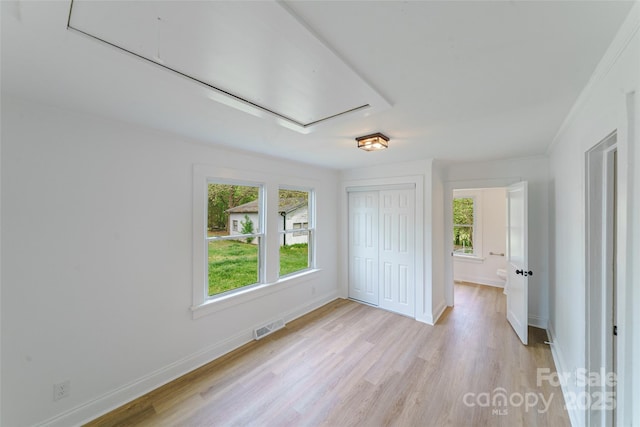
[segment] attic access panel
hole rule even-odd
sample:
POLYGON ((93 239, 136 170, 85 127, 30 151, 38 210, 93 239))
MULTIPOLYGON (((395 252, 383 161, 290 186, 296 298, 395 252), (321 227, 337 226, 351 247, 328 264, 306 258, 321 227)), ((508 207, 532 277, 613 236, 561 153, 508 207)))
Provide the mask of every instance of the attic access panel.
POLYGON ((136 57, 156 64, 181 76, 208 87, 216 94, 212 99, 259 116, 265 112, 283 125, 305 133, 320 123, 350 113, 367 114, 389 108, 388 102, 374 90, 328 47, 313 34, 283 4, 273 1, 198 1, 194 2, 172 1, 104 1, 72 0, 67 27, 120 49, 136 57))

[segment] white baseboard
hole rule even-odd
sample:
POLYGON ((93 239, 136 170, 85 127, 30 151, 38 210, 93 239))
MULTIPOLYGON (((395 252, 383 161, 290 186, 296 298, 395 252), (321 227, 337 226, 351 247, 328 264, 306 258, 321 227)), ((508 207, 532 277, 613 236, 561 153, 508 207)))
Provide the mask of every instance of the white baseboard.
MULTIPOLYGON (((552 328, 551 324, 549 324, 547 329, 547 334, 550 344, 552 356, 557 372, 559 373, 572 372, 567 369, 565 360, 562 355, 560 348, 556 340, 555 334, 552 328)), ((571 405, 567 410, 571 425, 575 427, 579 426, 580 415, 576 406, 578 405, 571 405)), ((567 384, 561 382, 561 389, 566 402, 569 391, 567 384)))
POLYGON ((434 325, 436 324, 439 318, 440 318, 447 307, 446 303, 443 299, 437 306, 435 310, 433 312, 433 320, 431 324, 434 325))
POLYGON ((461 281, 462 282, 466 282, 479 284, 496 287, 503 288, 505 287, 505 282, 497 279, 492 279, 480 277, 462 276, 457 276, 453 278, 455 282, 461 281))
MULTIPOLYGON (((45 427, 80 426, 129 402, 190 372, 228 353, 253 340, 253 329, 241 331, 241 332, 223 341, 205 348, 131 382, 42 422, 35 425, 45 427)), ((338 298, 338 292, 332 292, 317 298, 308 304, 282 314, 286 322, 291 321, 308 313, 338 298)))
POLYGON ((546 318, 538 317, 540 316, 530 314, 528 317, 528 325, 546 330, 548 326, 548 319, 546 318))
POLYGON ((447 306, 443 299, 436 307, 436 309, 432 311, 432 315, 416 316, 416 320, 430 325, 434 325, 443 313, 447 306))

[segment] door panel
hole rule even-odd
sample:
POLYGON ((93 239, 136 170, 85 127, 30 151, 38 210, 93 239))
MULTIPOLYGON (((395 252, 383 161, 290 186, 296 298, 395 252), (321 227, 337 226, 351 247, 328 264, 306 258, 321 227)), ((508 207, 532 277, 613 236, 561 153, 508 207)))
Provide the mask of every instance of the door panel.
POLYGON ((528 255, 527 251, 528 245, 528 219, 527 215, 528 199, 527 182, 521 182, 510 186, 507 190, 507 253, 508 271, 507 294, 507 318, 518 336, 526 346, 528 342, 528 255))
POLYGON ((413 317, 415 312, 415 255, 415 190, 391 190, 380 192, 380 215, 383 219, 380 236, 381 241, 380 248, 381 279, 382 281, 383 297, 380 302, 381 307, 398 313, 413 317))
POLYGON ((379 284, 378 278, 378 192, 349 192, 349 297, 358 300, 372 304, 378 305, 379 284))

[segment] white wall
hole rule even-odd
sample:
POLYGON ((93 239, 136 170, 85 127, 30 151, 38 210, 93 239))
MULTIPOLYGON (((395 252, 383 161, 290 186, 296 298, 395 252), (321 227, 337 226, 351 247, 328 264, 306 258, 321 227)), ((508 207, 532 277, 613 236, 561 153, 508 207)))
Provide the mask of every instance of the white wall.
MULTIPOLYGON (((250 340, 253 327, 283 316, 288 320, 337 297, 337 172, 329 170, 207 146, 172 135, 80 113, 64 111, 2 96, 2 319, 2 411, 0 425, 15 427, 47 422, 53 425, 73 425, 111 409, 250 340), (273 177, 284 174, 316 182, 317 216, 317 263, 321 271, 274 287, 274 293, 194 320, 190 308, 192 301, 192 176, 194 163, 244 170, 256 170, 273 177), (70 379, 72 396, 53 403, 52 384, 70 379)), ((268 262, 278 262, 276 257, 268 257, 268 262)))
MULTIPOLYGON (((618 131, 618 168, 619 200, 622 217, 619 223, 618 274, 619 309, 620 317, 618 343, 621 356, 629 369, 619 375, 618 393, 619 425, 640 425, 640 370, 637 363, 640 358, 640 294, 639 288, 640 260, 640 157, 640 3, 636 3, 629 16, 575 105, 550 150, 550 169, 551 231, 550 321, 549 327, 554 343, 553 349, 558 369, 574 375, 576 368, 585 368, 586 328, 585 297, 585 252, 585 153, 613 131, 618 131)), ((584 425, 585 411, 571 410, 571 415, 575 425, 584 425)), ((570 393, 581 393, 585 389, 577 387, 574 381, 569 381, 566 391, 570 393)))
POLYGON ((480 259, 472 259, 462 256, 453 256, 454 280, 470 282, 500 287, 504 287, 505 281, 499 278, 496 273, 498 269, 506 269, 507 264, 504 256, 490 254, 506 254, 506 190, 502 188, 485 188, 482 189, 454 190, 454 197, 475 197, 477 209, 476 216, 477 227, 474 231, 474 248, 479 251, 478 255, 480 259))
POLYGON ((448 259, 444 251, 439 250, 445 246, 445 239, 446 234, 445 229, 440 225, 444 223, 445 207, 445 190, 443 178, 444 171, 442 162, 434 161, 431 176, 431 181, 432 196, 431 194, 432 214, 430 228, 432 237, 431 250, 431 260, 432 308, 434 324, 447 307, 446 300, 445 265, 445 259, 448 259))
MULTIPOLYGON (((446 217, 441 227, 447 230, 451 229, 452 201, 453 190, 457 188, 478 188, 503 187, 519 181, 528 181, 529 195, 529 244, 528 248, 529 268, 535 274, 528 279, 529 287, 529 324, 543 328, 547 328, 548 316, 548 244, 548 175, 549 165, 546 156, 519 159, 499 160, 487 162, 453 163, 444 167, 445 195, 445 207, 446 217)), ((445 282, 448 287, 447 304, 453 304, 453 293, 452 256, 447 256, 445 260, 445 282)), ((442 251, 448 255, 452 251, 452 244, 448 238, 442 251)))

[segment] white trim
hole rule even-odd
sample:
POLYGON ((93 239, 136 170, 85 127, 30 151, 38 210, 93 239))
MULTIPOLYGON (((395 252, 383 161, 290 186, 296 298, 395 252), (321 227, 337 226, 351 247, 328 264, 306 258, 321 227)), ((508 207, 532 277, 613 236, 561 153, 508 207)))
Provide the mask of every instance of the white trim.
POLYGON ((481 257, 473 255, 464 254, 460 253, 452 252, 452 256, 454 257, 455 261, 474 263, 478 264, 479 263, 483 263, 486 259, 485 257, 481 257))
MULTIPOLYGON (((453 200, 453 191, 459 189, 505 188, 524 179, 521 177, 506 177, 508 178, 474 180, 454 181, 443 182, 444 213, 445 241, 445 254, 453 253, 453 210, 452 206, 453 200)), ((445 255, 444 260, 445 302, 449 306, 454 306, 454 288, 453 265, 453 257, 445 255)))
POLYGON ((259 298, 281 291, 316 278, 321 269, 307 269, 285 276, 281 276, 277 282, 271 283, 254 285, 241 288, 235 292, 221 295, 220 297, 209 299, 200 305, 191 307, 193 314, 193 319, 197 319, 250 301, 259 298))
POLYGON ((434 310, 433 313, 434 313, 429 322, 425 322, 431 325, 435 325, 446 309, 447 305, 445 301, 441 300, 434 310))
MULTIPOLYGON (((585 158, 585 325, 585 366, 588 372, 600 372, 600 368, 610 372, 613 364, 612 351, 613 332, 610 324, 613 305, 611 290, 613 275, 609 276, 613 252, 613 199, 613 174, 609 164, 613 158, 611 153, 617 151, 617 133, 613 132, 587 151, 585 158)), ((585 414, 585 424, 595 426, 612 423, 606 411, 586 409, 585 414)), ((586 392, 592 397, 594 392, 603 393, 608 391, 604 384, 598 385, 586 384, 586 392)))
MULTIPOLYGON (((619 425, 638 425, 640 421, 640 406, 636 404, 640 395, 640 370, 634 368, 640 354, 640 333, 638 333, 638 306, 640 302, 640 294, 633 290, 637 283, 638 264, 633 257, 637 250, 638 227, 640 216, 640 207, 637 188, 638 176, 637 162, 640 139, 640 98, 637 92, 629 92, 620 98, 623 103, 617 129, 618 161, 618 181, 617 244, 619 249, 617 253, 617 307, 618 329, 617 348, 618 352, 617 363, 617 421, 619 425)), ((636 6, 637 19, 640 19, 640 2, 636 6)))
MULTIPOLYGON (((465 199, 469 198, 473 200, 473 222, 472 226, 473 232, 473 239, 472 243, 473 249, 473 253, 469 255, 452 253, 457 257, 467 257, 470 259, 484 260, 483 245, 483 220, 482 216, 483 208, 483 193, 477 189, 468 189, 454 189, 452 201, 456 199, 465 199)), ((452 231, 454 226, 452 221, 452 231)))
MULTIPOLYGON (((547 332, 548 340, 556 370, 559 373, 575 373, 566 369, 566 363, 556 339, 556 336, 551 324, 548 325, 547 332)), ((580 415, 578 411, 578 405, 570 405, 570 407, 566 409, 572 426, 580 426, 579 419, 580 421, 580 415)), ((569 400, 568 397, 570 392, 568 383, 564 381, 560 381, 561 389, 565 402, 569 400)))
POLYGON ((464 282, 471 283, 488 286, 500 288, 505 288, 505 282, 498 279, 494 280, 480 277, 465 276, 463 275, 461 276, 454 277, 454 282, 464 282))
POLYGON ((636 1, 619 30, 592 74, 588 82, 581 92, 576 101, 562 123, 556 134, 546 149, 546 155, 550 155, 559 141, 567 130, 577 114, 581 111, 587 103, 594 89, 608 74, 634 37, 636 33, 640 30, 640 2, 636 1))
POLYGON ((218 167, 207 164, 193 164, 193 193, 192 270, 192 301, 191 310, 195 319, 280 290, 309 279, 318 271, 315 257, 316 233, 315 207, 317 182, 308 179, 255 171, 249 171, 218 167), (263 238, 260 238, 260 262, 259 283, 238 289, 232 293, 224 294, 210 298, 206 291, 207 276, 206 265, 206 240, 202 236, 206 233, 207 209, 207 185, 211 182, 244 185, 255 185, 260 187, 261 208, 260 221, 263 238), (308 246, 312 262, 310 268, 290 275, 279 277, 279 258, 277 263, 275 257, 267 258, 266 253, 278 252, 280 233, 279 235, 277 218, 268 214, 270 206, 277 206, 280 188, 295 189, 303 189, 309 192, 309 209, 313 224, 312 240, 308 246))
MULTIPOLYGON (((36 427, 61 427, 82 425, 129 402, 150 392, 228 353, 253 340, 253 327, 246 329, 223 341, 212 345, 187 356, 123 386, 115 389, 85 403, 37 424, 36 427)), ((337 292, 333 291, 315 299, 308 304, 283 314, 285 322, 290 322, 339 298, 337 292)))
POLYGON ((411 189, 415 189, 416 187, 415 183, 408 183, 406 184, 401 184, 379 185, 359 186, 355 186, 347 187, 346 190, 348 192, 357 192, 380 191, 400 190, 411 189))

